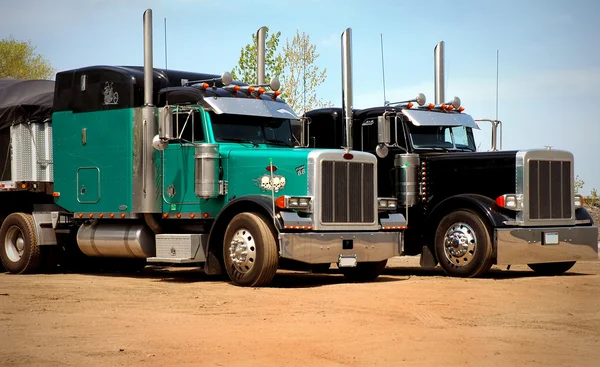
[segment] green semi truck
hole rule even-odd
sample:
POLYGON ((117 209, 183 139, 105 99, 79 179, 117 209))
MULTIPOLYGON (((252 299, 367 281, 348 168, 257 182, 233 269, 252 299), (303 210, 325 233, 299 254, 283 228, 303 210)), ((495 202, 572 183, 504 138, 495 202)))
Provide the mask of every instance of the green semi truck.
POLYGON ((379 277, 389 258, 399 254, 406 222, 401 214, 395 213, 396 199, 377 197, 377 159, 372 154, 346 149, 295 149, 290 125, 299 117, 279 97, 279 83, 275 78, 268 84, 247 85, 233 81, 228 73, 217 75, 155 69, 152 62, 152 11, 144 12, 144 66, 96 66, 58 72, 55 82, 0 81, 0 223, 0 257, 4 268, 11 273, 33 273, 56 266, 56 255, 75 250, 85 258, 98 258, 131 270, 149 263, 202 265, 207 274, 227 274, 234 284, 245 286, 269 285, 278 268, 324 269, 334 262, 350 280, 367 281, 379 277))

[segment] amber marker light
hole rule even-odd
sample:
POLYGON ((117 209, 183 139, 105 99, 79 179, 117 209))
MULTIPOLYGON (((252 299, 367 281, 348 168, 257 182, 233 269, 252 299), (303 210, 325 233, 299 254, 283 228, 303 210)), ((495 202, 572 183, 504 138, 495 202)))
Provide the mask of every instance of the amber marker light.
POLYGON ((177 213, 176 216, 178 219, 181 218, 181 214, 179 213, 177 213))
POLYGON ((82 218, 83 216, 82 212, 81 214, 80 212, 78 215, 79 218, 82 218))
POLYGON ((166 219, 168 217, 168 213, 163 213, 162 217, 166 219))
POLYGON ((264 88, 260 87, 262 88, 258 88, 258 92, 259 94, 263 94, 265 92, 264 88))
POLYGON ((26 184, 22 183, 24 184, 21 184, 21 188, 24 189, 27 187, 26 184))
POLYGON ((281 95, 281 92, 277 90, 277 91, 274 92, 274 95, 277 96, 281 95))
POLYGON ((209 214, 207 213, 205 213, 203 214, 204 218, 208 218, 209 216, 209 214))
POLYGON ((433 103, 431 103, 428 105, 428 109, 430 110, 433 110, 435 106, 433 103))
POLYGON ((189 215, 191 219, 192 217, 192 220, 195 216, 195 214, 194 213, 190 213, 189 215))
POLYGON ((235 90, 236 92, 241 90, 240 86, 236 85, 233 87, 234 92, 235 90))
POLYGON ((60 192, 53 192, 53 197, 60 197, 60 192))
POLYGON ((465 109, 463 106, 460 106, 458 110, 459 113, 463 112, 465 109))
POLYGON ((110 213, 109 217, 110 215, 110 218, 114 218, 114 213, 110 213))
POLYGON ((210 87, 208 83, 202 83, 202 86, 200 86, 204 89, 208 89, 210 87))
POLYGON ((278 207, 282 209, 286 208, 285 207, 285 196, 281 196, 277 198, 275 202, 277 206, 278 207))
POLYGON ((103 218, 103 213, 100 213, 99 216, 99 218, 103 218))
POLYGON ((121 218, 125 218, 125 213, 121 213, 120 216, 121 218))

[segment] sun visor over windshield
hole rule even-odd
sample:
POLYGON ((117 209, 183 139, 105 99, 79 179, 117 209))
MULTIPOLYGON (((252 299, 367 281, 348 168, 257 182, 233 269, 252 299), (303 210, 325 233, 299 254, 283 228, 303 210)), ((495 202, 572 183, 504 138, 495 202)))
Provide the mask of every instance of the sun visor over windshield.
POLYGON ((402 112, 411 122, 414 126, 463 126, 475 129, 480 129, 471 116, 467 114, 455 113, 436 112, 420 110, 403 109, 402 112))
POLYGON ((205 98, 203 101, 217 114, 225 114, 246 115, 285 119, 299 119, 292 109, 287 104, 279 102, 255 99, 227 98, 205 98))

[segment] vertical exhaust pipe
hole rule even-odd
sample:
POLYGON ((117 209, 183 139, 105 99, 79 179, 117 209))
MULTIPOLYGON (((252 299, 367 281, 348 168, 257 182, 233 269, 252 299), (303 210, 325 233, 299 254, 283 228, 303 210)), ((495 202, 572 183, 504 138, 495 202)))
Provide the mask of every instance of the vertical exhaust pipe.
POLYGON ((266 37, 266 27, 264 26, 257 31, 257 85, 265 85, 265 69, 266 37))
POLYGON ((152 9, 147 9, 144 13, 143 19, 144 29, 144 106, 153 106, 153 54, 152 23, 152 9))
POLYGON ((152 145, 153 138, 158 134, 158 127, 155 109, 153 103, 154 97, 153 78, 154 74, 153 67, 152 10, 148 8, 143 15, 144 61, 144 105, 140 111, 134 109, 133 165, 132 210, 138 213, 161 213, 160 191, 157 186, 157 181, 154 158, 154 149, 152 145))
POLYGON ((343 33, 341 37, 342 67, 342 102, 343 106, 342 111, 342 117, 345 124, 345 134, 344 149, 351 150, 353 145, 352 134, 353 110, 353 95, 352 72, 352 60, 351 45, 352 41, 351 37, 351 28, 347 28, 343 33))
POLYGON ((435 105, 445 103, 445 87, 444 52, 444 41, 440 41, 434 49, 434 68, 435 90, 435 105))

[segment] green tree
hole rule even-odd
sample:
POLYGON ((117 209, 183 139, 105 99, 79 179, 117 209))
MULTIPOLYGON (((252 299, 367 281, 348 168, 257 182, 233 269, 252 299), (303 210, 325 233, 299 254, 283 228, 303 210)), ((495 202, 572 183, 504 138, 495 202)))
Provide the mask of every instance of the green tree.
MULTIPOLYGON (((245 46, 241 49, 238 65, 233 68, 232 73, 233 80, 238 80, 248 84, 256 84, 257 80, 257 34, 252 34, 252 43, 245 46)), ((266 39, 265 48, 265 79, 268 83, 272 77, 276 77, 280 78, 283 71, 283 66, 284 62, 283 57, 278 51, 279 41, 282 32, 275 33, 268 37, 269 28, 267 26, 265 34, 266 39)))
POLYGON ((283 56, 286 61, 282 78, 282 95, 285 100, 297 113, 301 114, 312 109, 331 105, 331 102, 321 99, 317 97, 316 88, 322 84, 326 79, 327 75, 327 68, 321 69, 316 65, 316 61, 319 56, 316 50, 316 45, 312 44, 309 35, 303 32, 297 30, 295 35, 290 42, 288 38, 283 49, 283 56))
POLYGON ((574 185, 574 189, 575 193, 578 193, 580 189, 584 188, 585 182, 577 175, 575 179, 574 185))
MULTIPOLYGON (((269 37, 267 32, 265 64, 265 77, 267 81, 272 77, 277 76, 281 82, 281 97, 299 114, 311 109, 331 105, 331 103, 318 98, 315 90, 326 80, 326 69, 321 70, 315 63, 319 55, 316 51, 316 46, 310 42, 310 36, 297 30, 293 40, 286 39, 285 46, 280 50, 278 49, 281 32, 277 32, 269 37)), ((252 36, 253 42, 243 47, 237 65, 233 68, 232 75, 234 79, 250 84, 255 84, 257 79, 256 73, 257 65, 257 37, 254 33, 252 36)))
POLYGON ((35 52, 35 47, 31 45, 30 41, 24 42, 18 41, 11 37, 0 40, 0 78, 33 79, 49 79, 53 77, 55 71, 51 66, 48 60, 43 56, 35 52))

